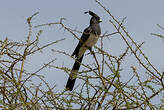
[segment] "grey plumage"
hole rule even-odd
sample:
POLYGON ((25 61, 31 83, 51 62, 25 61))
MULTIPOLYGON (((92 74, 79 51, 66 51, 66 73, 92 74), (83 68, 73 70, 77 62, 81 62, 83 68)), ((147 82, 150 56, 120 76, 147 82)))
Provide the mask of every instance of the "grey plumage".
POLYGON ((99 24, 101 21, 100 17, 98 16, 94 13, 90 11, 84 13, 89 13, 92 17, 90 21, 90 23, 89 27, 86 28, 83 33, 78 44, 73 53, 73 54, 71 55, 76 57, 76 60, 73 67, 68 80, 66 86, 67 89, 71 91, 73 88, 76 78, 77 73, 80 67, 80 65, 82 61, 84 54, 87 49, 91 49, 96 43, 97 42, 99 37, 101 33, 101 29, 99 24))

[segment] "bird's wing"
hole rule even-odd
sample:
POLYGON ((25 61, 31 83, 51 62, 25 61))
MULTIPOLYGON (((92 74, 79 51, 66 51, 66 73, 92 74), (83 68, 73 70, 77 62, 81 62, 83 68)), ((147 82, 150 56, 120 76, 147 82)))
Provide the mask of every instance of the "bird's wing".
POLYGON ((83 42, 84 44, 86 40, 87 42, 88 37, 89 39, 90 34, 92 31, 91 27, 89 27, 85 29, 78 44, 74 51, 72 55, 73 57, 75 54, 75 57, 78 57, 79 51, 81 47, 83 44, 83 42))

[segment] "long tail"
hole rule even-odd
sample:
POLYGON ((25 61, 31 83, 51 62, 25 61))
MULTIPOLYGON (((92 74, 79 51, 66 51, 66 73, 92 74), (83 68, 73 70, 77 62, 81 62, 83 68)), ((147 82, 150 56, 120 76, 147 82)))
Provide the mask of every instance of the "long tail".
POLYGON ((81 56, 81 58, 77 60, 76 60, 74 64, 70 75, 66 85, 66 89, 72 91, 72 90, 74 86, 77 74, 78 71, 80 67, 81 61, 82 63, 83 56, 81 56))

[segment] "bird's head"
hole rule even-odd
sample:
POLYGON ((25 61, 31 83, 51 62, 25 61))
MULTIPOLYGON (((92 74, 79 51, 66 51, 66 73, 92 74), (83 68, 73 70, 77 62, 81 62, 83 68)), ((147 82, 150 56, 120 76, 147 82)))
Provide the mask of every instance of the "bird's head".
POLYGON ((91 25, 93 23, 98 23, 102 22, 102 21, 99 16, 91 11, 87 11, 89 12, 85 12, 85 14, 89 13, 92 17, 90 21, 91 25))

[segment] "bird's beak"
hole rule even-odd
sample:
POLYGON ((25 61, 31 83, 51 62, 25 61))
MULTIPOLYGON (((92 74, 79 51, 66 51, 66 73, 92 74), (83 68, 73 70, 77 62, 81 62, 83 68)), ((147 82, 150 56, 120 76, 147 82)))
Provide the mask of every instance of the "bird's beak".
POLYGON ((100 20, 99 18, 99 23, 102 22, 101 18, 100 20))

